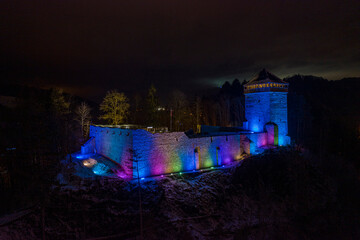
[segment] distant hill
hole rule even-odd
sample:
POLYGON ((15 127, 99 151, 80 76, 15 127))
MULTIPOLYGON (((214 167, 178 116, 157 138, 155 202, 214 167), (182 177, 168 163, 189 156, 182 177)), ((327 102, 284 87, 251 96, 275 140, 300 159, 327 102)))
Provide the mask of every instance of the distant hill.
MULTIPOLYGON (((37 95, 38 96, 44 96, 50 93, 51 89, 44 89, 25 85, 15 84, 8 84, 0 83, 0 96, 12 97, 19 98, 24 98, 37 95)), ((69 93, 64 92, 64 95, 68 98, 72 97, 71 98, 72 101, 76 104, 85 101, 93 110, 97 111, 98 107, 98 104, 92 101, 79 96, 73 95, 69 93)))

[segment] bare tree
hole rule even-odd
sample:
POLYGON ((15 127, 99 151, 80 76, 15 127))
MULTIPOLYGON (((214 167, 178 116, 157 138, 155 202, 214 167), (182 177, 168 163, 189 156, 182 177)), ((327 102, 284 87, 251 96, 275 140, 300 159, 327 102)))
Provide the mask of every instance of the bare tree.
POLYGON ((75 113, 76 115, 75 120, 79 122, 81 126, 81 133, 83 138, 87 138, 86 137, 89 131, 89 127, 91 119, 91 114, 90 116, 91 108, 84 102, 83 102, 76 108, 75 113))

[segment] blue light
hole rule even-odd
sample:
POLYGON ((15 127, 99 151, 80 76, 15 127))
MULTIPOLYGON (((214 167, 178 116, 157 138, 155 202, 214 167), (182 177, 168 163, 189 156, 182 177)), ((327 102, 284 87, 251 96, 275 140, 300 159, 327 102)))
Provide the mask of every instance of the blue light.
POLYGON ((106 175, 108 173, 109 169, 109 167, 104 164, 100 163, 98 163, 95 165, 94 166, 92 170, 94 174, 99 175, 106 175))
POLYGON ((74 157, 77 159, 85 159, 89 158, 94 154, 79 154, 74 157))
POLYGON ((250 130, 252 130, 254 132, 260 132, 260 128, 259 128, 258 124, 254 124, 252 125, 250 130))
POLYGON ((141 180, 144 180, 146 178, 142 177, 141 180))

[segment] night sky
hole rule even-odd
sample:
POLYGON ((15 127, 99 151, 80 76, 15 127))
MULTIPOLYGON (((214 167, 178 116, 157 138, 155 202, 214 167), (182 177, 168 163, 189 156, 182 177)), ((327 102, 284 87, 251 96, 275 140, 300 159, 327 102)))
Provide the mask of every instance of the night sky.
POLYGON ((69 92, 90 98, 96 98, 104 95, 107 90, 116 89, 131 94, 136 91, 146 90, 152 82, 163 94, 175 88, 188 92, 191 90, 219 86, 227 80, 231 81, 235 78, 241 80, 250 78, 264 67, 280 77, 290 76, 296 74, 310 74, 332 79, 355 76, 360 76, 360 0, 347 1, 341 0, 312 1, 302 0, 262 1, 162 0, 133 1, 127 0, 101 1, 97 0, 17 1, 1 0, 0 5, 0 81, 20 83, 42 87, 60 87, 69 92))

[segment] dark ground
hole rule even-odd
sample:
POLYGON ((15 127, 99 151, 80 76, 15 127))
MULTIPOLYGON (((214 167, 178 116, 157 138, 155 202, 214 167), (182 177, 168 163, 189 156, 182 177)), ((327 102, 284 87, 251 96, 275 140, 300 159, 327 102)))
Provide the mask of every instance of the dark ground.
MULTIPOLYGON (((141 182, 144 239, 360 239, 360 189, 359 180, 352 165, 338 158, 325 157, 321 159, 306 152, 293 149, 284 148, 245 159, 238 165, 221 170, 216 170, 200 174, 169 176, 162 178, 147 179, 141 182)), ((0 239, 41 239, 43 234, 49 239, 139 239, 139 198, 137 181, 125 182, 109 178, 82 179, 73 175, 73 165, 62 165, 62 177, 58 177, 57 183, 52 186, 43 203, 32 208, 32 212, 24 212, 25 216, 0 227, 0 239)))

